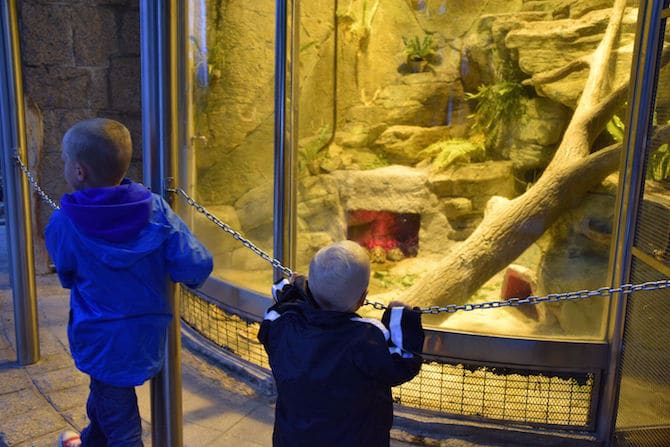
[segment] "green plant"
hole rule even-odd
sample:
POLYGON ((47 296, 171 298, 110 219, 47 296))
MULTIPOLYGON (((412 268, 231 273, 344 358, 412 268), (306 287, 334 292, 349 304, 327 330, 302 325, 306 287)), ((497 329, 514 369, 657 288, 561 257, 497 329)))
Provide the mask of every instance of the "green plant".
POLYGON ((395 275, 387 271, 378 271, 380 270, 372 272, 372 278, 376 283, 377 286, 382 289, 394 289, 398 288, 405 289, 411 287, 416 281, 418 275, 412 273, 400 276, 395 275))
POLYGON ((504 127, 509 123, 514 121, 521 117, 524 111, 522 99, 526 94, 523 85, 517 81, 504 81, 495 84, 479 86, 476 93, 466 93, 467 99, 476 101, 475 111, 470 117, 474 119, 473 129, 485 136, 485 147, 491 147, 504 127))
POLYGON ((606 128, 608 132, 616 142, 621 142, 623 141, 625 126, 621 119, 616 115, 614 115, 611 120, 607 123, 606 128))
POLYGON ((427 35, 421 40, 418 35, 412 38, 402 37, 405 46, 405 50, 408 60, 419 61, 424 60, 428 62, 435 53, 435 45, 431 36, 427 35))
POLYGON ((670 176, 670 152, 668 148, 668 144, 667 143, 660 146, 648 156, 646 178, 658 181, 662 181, 668 179, 670 176))
MULTIPOLYGON (((646 172, 646 178, 656 181, 663 181, 670 178, 670 151, 667 143, 661 145, 649 154, 647 161, 646 172)), ((608 132, 616 142, 622 142, 624 137, 625 125, 618 115, 614 115, 611 120, 607 123, 606 128, 608 132)), ((654 122, 656 121, 656 117, 654 117, 654 122)))
POLYGON ((306 168, 311 173, 318 172, 317 165, 318 159, 322 151, 327 145, 330 138, 330 128, 327 124, 320 128, 318 135, 313 138, 303 145, 299 150, 302 155, 299 160, 299 171, 304 173, 306 168))
POLYGON ((432 144, 422 151, 421 155, 432 158, 431 171, 436 172, 441 171, 454 164, 459 163, 465 163, 483 161, 487 155, 484 146, 473 141, 462 139, 453 139, 451 140, 443 140, 432 144))

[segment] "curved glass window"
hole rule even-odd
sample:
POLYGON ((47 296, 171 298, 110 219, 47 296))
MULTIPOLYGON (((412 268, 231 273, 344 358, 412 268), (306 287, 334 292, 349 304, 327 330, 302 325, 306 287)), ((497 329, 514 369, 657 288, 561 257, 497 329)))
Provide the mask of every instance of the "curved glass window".
MULTIPOLYGON (((183 155, 191 190, 195 199, 220 219, 264 251, 273 253, 273 184, 274 54, 274 1, 245 2, 243 7, 229 7, 228 2, 199 0, 190 3, 188 36, 190 115, 189 125, 190 149, 183 155)), ((215 226, 201 214, 193 213, 192 228, 212 252, 215 260, 213 275, 237 286, 266 293, 272 281, 272 268, 268 263, 215 226)))
MULTIPOLYGON (((311 256, 322 246, 347 237, 368 248, 373 265, 369 300, 385 302, 396 298, 421 307, 495 301, 598 288, 606 285, 617 185, 618 149, 626 116, 625 88, 629 81, 637 12, 633 2, 570 4, 561 1, 465 2, 441 0, 294 1, 299 27, 289 40, 291 96, 286 100, 294 123, 289 147, 295 148, 296 225, 294 270, 305 274, 311 256), (597 106, 612 93, 605 109, 597 106)), ((264 250, 272 252, 273 236, 273 158, 275 1, 264 0, 242 3, 203 0, 191 3, 189 38, 190 42, 191 146, 184 161, 190 170, 191 189, 202 204, 264 250)), ((604 340, 609 300, 603 297, 548 304, 427 316, 425 324, 449 330, 522 337, 604 340)), ((215 276, 241 287, 267 293, 273 275, 268 263, 198 215, 193 228, 215 254, 215 276)))

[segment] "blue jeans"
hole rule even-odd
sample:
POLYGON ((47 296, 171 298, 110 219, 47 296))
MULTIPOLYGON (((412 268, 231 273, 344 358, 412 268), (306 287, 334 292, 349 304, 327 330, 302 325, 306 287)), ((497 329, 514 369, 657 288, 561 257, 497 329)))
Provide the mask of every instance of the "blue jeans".
POLYGON ((90 423, 81 433, 82 447, 143 447, 141 421, 134 387, 119 387, 106 384, 91 377, 90 392, 87 403, 87 413, 90 423))

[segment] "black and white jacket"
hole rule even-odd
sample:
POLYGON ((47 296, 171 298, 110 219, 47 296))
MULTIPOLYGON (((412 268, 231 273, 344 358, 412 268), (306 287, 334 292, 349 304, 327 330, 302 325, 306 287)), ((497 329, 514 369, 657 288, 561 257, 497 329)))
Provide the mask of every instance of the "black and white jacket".
POLYGON ((393 419, 393 406, 391 388, 412 379, 420 370, 422 358, 395 346, 389 346, 390 334, 386 327, 378 320, 362 318, 354 313, 321 310, 310 300, 298 300, 297 302, 279 303, 269 308, 257 336, 266 349, 278 390, 273 438, 273 446, 309 447, 346 446, 387 447, 390 441, 389 434, 393 419))

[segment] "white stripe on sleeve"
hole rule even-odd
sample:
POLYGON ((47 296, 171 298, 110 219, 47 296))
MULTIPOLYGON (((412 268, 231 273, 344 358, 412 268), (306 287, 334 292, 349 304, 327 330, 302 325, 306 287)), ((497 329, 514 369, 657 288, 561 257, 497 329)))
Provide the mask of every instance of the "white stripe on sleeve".
POLYGON ((371 324, 378 328, 383 334, 386 341, 390 340, 389 339, 389 332, 387 328, 379 320, 371 318, 352 317, 351 320, 366 323, 371 324))
POLYGON ((274 310, 270 310, 265 313, 264 320, 273 321, 280 317, 282 315, 280 314, 274 310))

